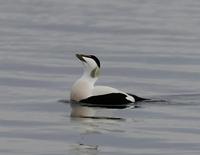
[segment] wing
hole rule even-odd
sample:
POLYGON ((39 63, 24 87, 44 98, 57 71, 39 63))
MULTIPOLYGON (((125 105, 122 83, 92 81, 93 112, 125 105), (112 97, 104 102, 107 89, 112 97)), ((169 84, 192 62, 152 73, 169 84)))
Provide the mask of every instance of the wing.
POLYGON ((93 88, 92 95, 92 96, 96 96, 108 94, 115 93, 120 93, 122 92, 117 89, 111 87, 105 86, 96 86, 93 88))
POLYGON ((79 102, 92 104, 99 105, 121 105, 131 103, 135 100, 134 99, 132 96, 133 100, 130 100, 129 96, 130 98, 130 96, 125 95, 127 94, 119 93, 111 93, 109 94, 105 94, 96 96, 92 96, 82 100, 79 102))

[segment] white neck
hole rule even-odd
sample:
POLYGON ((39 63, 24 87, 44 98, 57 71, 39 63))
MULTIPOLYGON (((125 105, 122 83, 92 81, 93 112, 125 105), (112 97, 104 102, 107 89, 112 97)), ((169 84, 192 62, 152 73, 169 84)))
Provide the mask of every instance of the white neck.
POLYGON ((85 70, 83 74, 80 79, 81 80, 89 81, 87 82, 92 85, 93 87, 95 83, 98 79, 96 76, 95 78, 91 77, 91 75, 86 71, 85 70))

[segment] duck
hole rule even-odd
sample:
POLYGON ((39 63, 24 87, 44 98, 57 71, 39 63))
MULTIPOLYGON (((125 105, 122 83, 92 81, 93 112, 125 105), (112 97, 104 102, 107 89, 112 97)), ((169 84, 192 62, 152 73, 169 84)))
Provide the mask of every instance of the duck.
POLYGON ((125 105, 129 104, 143 101, 148 100, 148 99, 137 96, 133 94, 124 92, 115 88, 108 86, 101 86, 95 85, 96 81, 99 79, 101 66, 100 61, 95 55, 77 54, 76 55, 76 56, 83 66, 83 73, 81 77, 74 83, 71 89, 70 98, 70 100, 75 102, 86 103, 96 105, 112 105, 110 106, 119 105, 125 105))

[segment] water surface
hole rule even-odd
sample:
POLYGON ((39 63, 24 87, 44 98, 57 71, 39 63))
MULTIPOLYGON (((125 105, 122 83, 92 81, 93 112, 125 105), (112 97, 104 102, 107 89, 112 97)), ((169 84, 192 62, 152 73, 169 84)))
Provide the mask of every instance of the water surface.
POLYGON ((200 82, 200 31, 199 27, 200 21, 200 0, 134 0, 130 1, 106 0, 71 1, 67 0, 1 0, 0 5, 0 137, 0 154, 9 155, 25 155, 29 154, 38 155, 63 155, 67 154, 74 155, 80 154, 97 155, 133 155, 199 155, 200 151, 200 82), (78 52, 97 55, 101 61, 102 65, 101 77, 97 84, 108 85, 140 96, 166 100, 166 103, 144 103, 139 108, 117 109, 108 109, 96 108, 98 117, 122 118, 115 119, 70 118, 71 109, 70 104, 64 104, 58 101, 64 99, 68 100, 71 86, 80 75, 82 71, 81 66, 73 55, 78 52))

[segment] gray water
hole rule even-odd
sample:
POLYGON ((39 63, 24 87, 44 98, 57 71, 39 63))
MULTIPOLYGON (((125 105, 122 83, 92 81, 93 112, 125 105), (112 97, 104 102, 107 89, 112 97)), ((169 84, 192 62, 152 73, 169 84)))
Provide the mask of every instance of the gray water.
POLYGON ((200 149, 200 26, 200 0, 194 0, 102 0, 77 0, 73 1, 65 0, 0 0, 0 154, 5 155, 97 155, 189 155, 200 155, 200 149), (102 65, 101 76, 97 84, 108 85, 140 96, 159 99, 164 99, 168 102, 141 104, 140 108, 130 109, 107 109, 97 108, 98 115, 117 119, 70 118, 71 109, 70 105, 59 102, 59 100, 68 100, 71 86, 80 75, 82 71, 80 63, 75 58, 74 53, 94 54, 100 58, 102 65))

